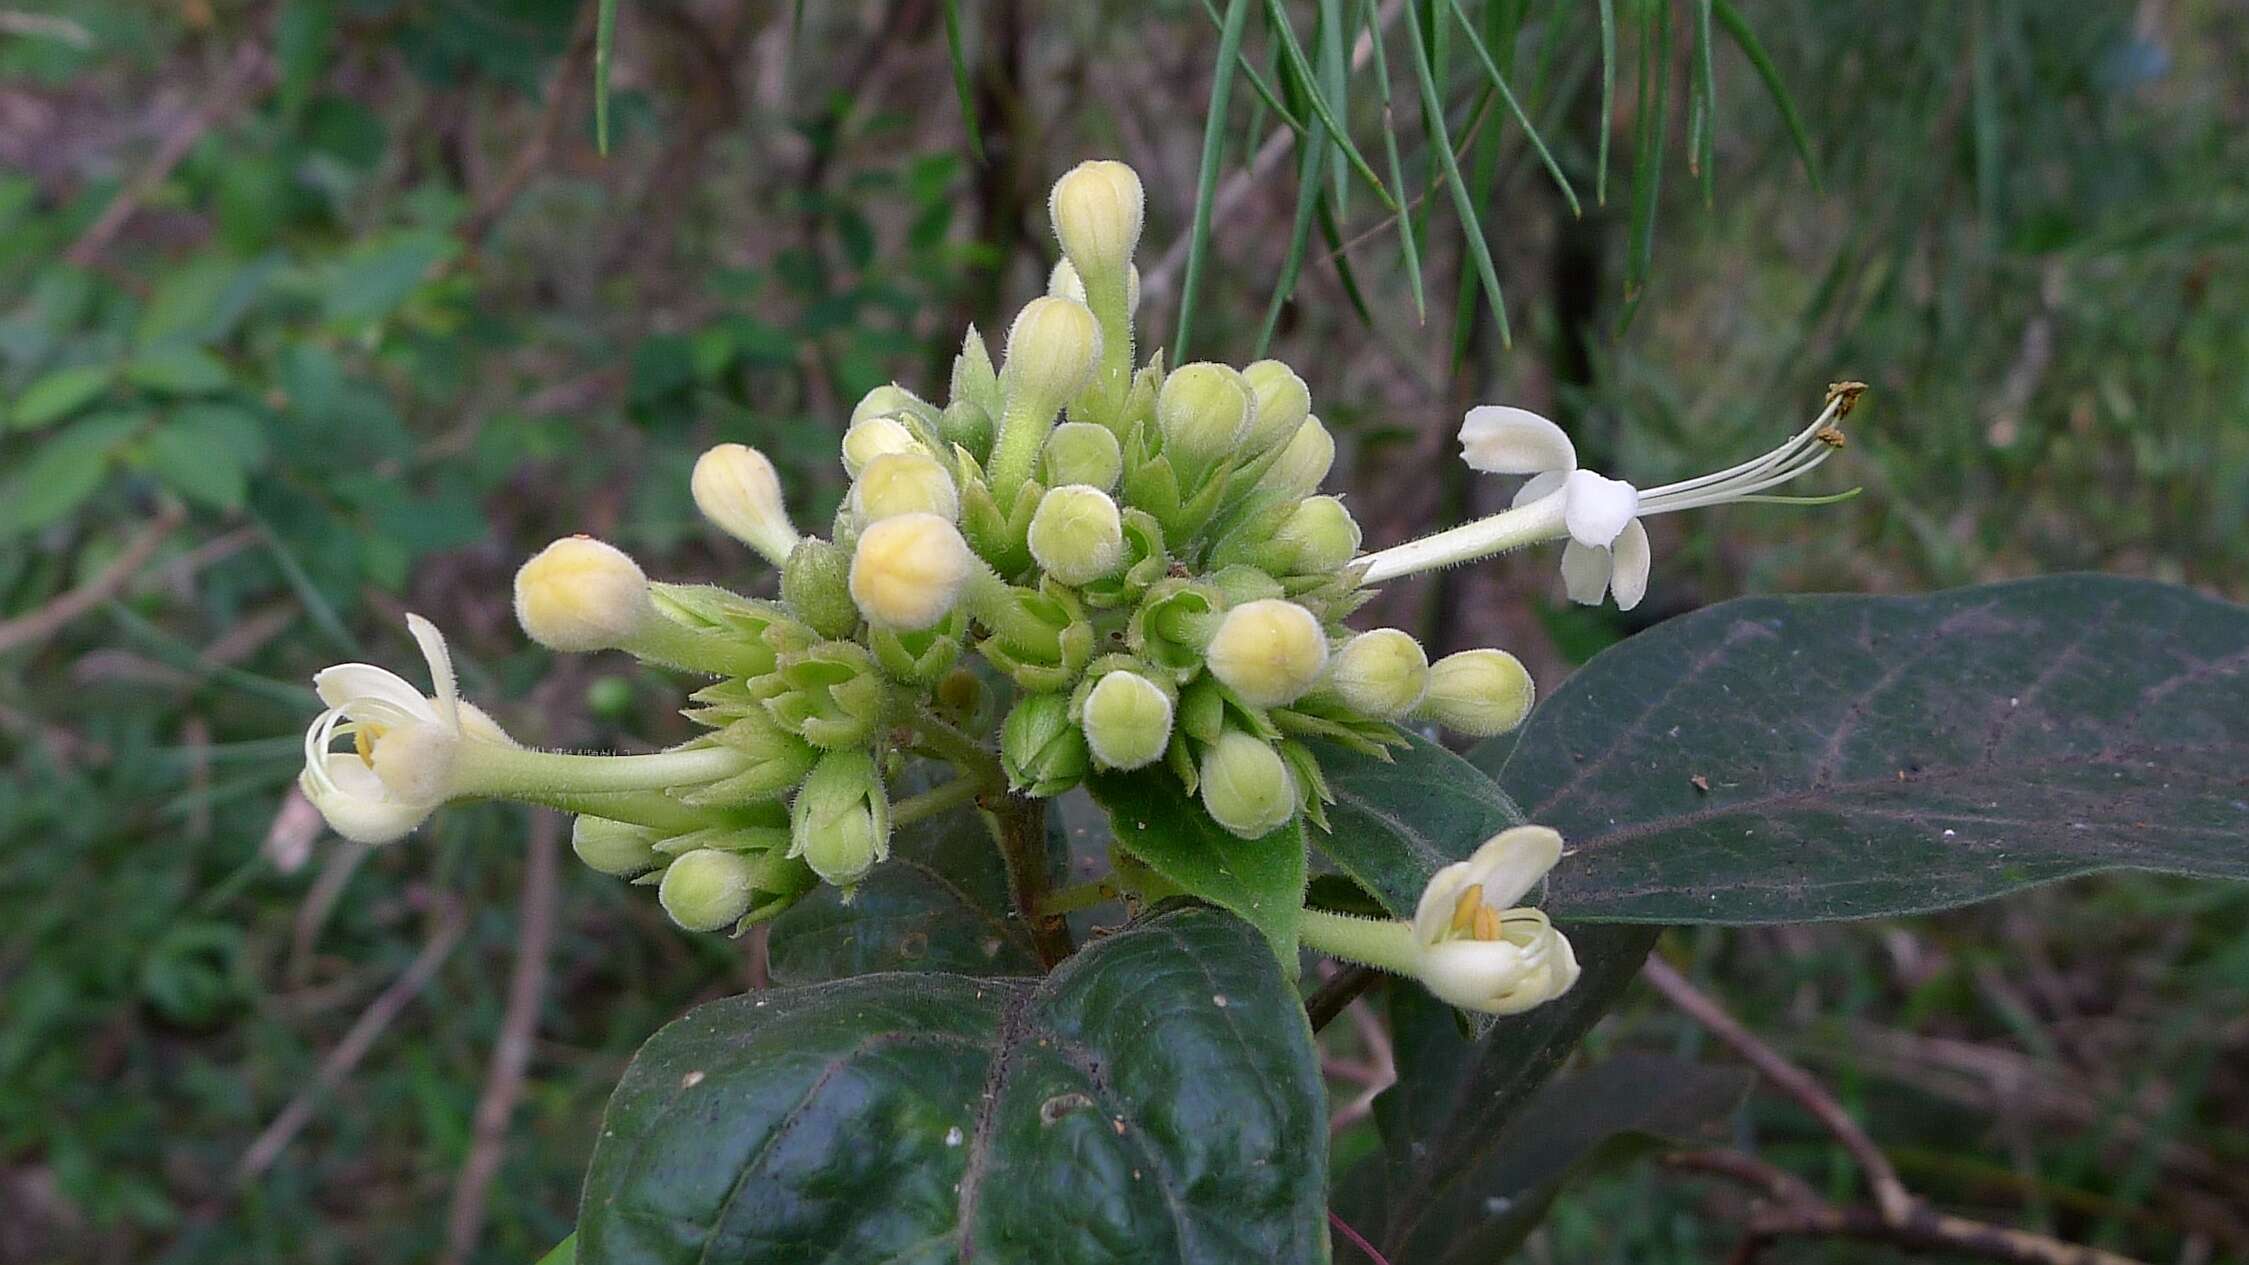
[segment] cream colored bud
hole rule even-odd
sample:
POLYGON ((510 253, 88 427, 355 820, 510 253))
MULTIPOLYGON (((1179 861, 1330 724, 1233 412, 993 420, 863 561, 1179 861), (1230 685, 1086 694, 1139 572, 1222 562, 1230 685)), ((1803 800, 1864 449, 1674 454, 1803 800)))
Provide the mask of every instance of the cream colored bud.
POLYGON ((519 622, 530 638, 556 651, 581 652, 614 648, 625 642, 653 612, 645 574, 632 558, 609 544, 587 536, 571 536, 555 541, 520 567, 514 582, 514 605, 519 622))
POLYGON ((1299 574, 1315 574, 1336 571, 1356 556, 1362 539, 1360 528, 1339 499, 1331 496, 1315 496, 1301 501, 1275 534, 1275 542, 1286 548, 1293 557, 1293 569, 1299 574))
POLYGON ((1169 743, 1174 715, 1173 699, 1157 685, 1134 671, 1114 670, 1101 676, 1084 698, 1081 725, 1094 758, 1105 768, 1125 770, 1143 767, 1162 757, 1169 743))
POLYGON ((1302 379, 1284 362, 1269 359, 1253 363, 1241 372, 1256 400, 1254 422, 1244 441, 1245 450, 1259 454, 1290 439, 1309 414, 1310 402, 1308 389, 1302 379))
POLYGON ((1066 422, 1057 426, 1045 442, 1043 453, 1048 486, 1082 484, 1106 490, 1115 488, 1122 471, 1122 453, 1118 437, 1107 426, 1085 422, 1066 422))
POLYGON ((928 450, 903 423, 890 416, 875 416, 856 421, 847 430, 841 442, 842 460, 848 475, 856 479, 878 455, 908 453, 930 456, 928 450))
POLYGON ((855 424, 869 418, 881 416, 894 417, 910 415, 932 423, 938 416, 937 408, 903 387, 892 383, 872 388, 853 409, 848 422, 855 424))
POLYGON ((931 513, 908 513, 880 520, 867 528, 860 537, 850 566, 849 589, 854 604, 871 623, 898 631, 915 631, 933 626, 952 610, 978 564, 954 524, 931 513))
POLYGON ((1206 650, 1206 662, 1211 674, 1253 707, 1275 707, 1292 702, 1316 684, 1327 662, 1327 640, 1318 619, 1304 607, 1280 599, 1260 599, 1231 608, 1221 621, 1206 650))
POLYGON ((1141 181, 1131 167, 1119 161, 1099 160, 1082 163, 1063 175, 1054 185, 1050 198, 1050 218, 1064 252, 1080 269, 1090 272, 1112 272, 1127 266, 1142 233, 1145 198, 1141 181))
POLYGON ((1048 296, 1032 300, 1019 314, 1009 331, 1001 382, 1010 395, 1059 404, 1083 390, 1099 359, 1102 343, 1100 327, 1092 312, 1081 302, 1048 296))
POLYGON ((700 511, 716 526, 750 546, 776 565, 783 563, 800 537, 789 520, 777 474, 771 462, 757 449, 730 443, 711 448, 697 460, 691 476, 691 494, 700 511))
POLYGON ((1237 449, 1249 427, 1255 402, 1239 371, 1221 364, 1205 362, 1180 366, 1165 377, 1155 404, 1165 452, 1183 472, 1204 470, 1237 449))
MULTIPOLYGON (((1086 303, 1088 299, 1082 277, 1068 258, 1058 261, 1050 271, 1046 293, 1051 296, 1086 303)), ((1141 293, 1140 275, 1137 265, 1128 266, 1126 277, 1126 299, 1128 311, 1137 311, 1141 293)))
POLYGON ((664 836, 653 828, 582 814, 573 821, 572 850, 589 867, 601 873, 619 877, 632 877, 656 868, 662 861, 654 846, 664 836))
POLYGON ((731 926, 748 912, 754 898, 758 867, 748 858, 736 853, 705 848, 694 850, 676 858, 665 870, 658 891, 659 902, 676 924, 689 931, 714 931, 731 926))
POLYGON ((906 513, 928 512, 950 521, 958 521, 960 509, 959 495, 951 477, 938 461, 919 452, 897 452, 880 454, 865 464, 850 492, 851 507, 861 520, 868 523, 906 513))
POLYGON ((1420 705, 1428 688, 1430 667, 1422 646, 1411 636, 1398 629, 1380 629, 1357 635, 1336 652, 1327 681, 1330 686, 1351 709, 1378 719, 1393 720, 1407 715, 1420 705))
POLYGON ((1123 561, 1122 512, 1103 490, 1082 484, 1052 488, 1041 500, 1028 527, 1028 546, 1041 569, 1058 581, 1074 587, 1111 575, 1123 561))
POLYGON ((1287 764, 1270 745, 1246 733, 1228 729, 1204 753, 1200 767, 1200 796, 1212 819, 1235 836, 1251 839, 1259 838, 1288 823, 1299 809, 1299 793, 1287 764))
POLYGON ((1527 717, 1535 698, 1534 682, 1522 664, 1512 655, 1498 649, 1479 649, 1454 653, 1439 660, 1431 667, 1427 695, 1417 714, 1467 737, 1488 737, 1514 730, 1527 717))
POLYGON ((1326 478, 1335 458, 1335 447, 1332 437, 1317 417, 1307 417, 1296 430, 1288 445, 1261 481, 1262 487, 1296 497, 1312 494, 1326 478))

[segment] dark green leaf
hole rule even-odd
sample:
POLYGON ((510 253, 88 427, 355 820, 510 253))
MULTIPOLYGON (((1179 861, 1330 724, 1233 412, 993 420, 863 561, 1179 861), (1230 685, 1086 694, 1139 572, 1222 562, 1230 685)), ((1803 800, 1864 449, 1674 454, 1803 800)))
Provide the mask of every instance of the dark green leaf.
POLYGON ((1422 890, 1437 869, 1464 858, 1493 834, 1525 820, 1521 811, 1491 779, 1464 759, 1425 739, 1408 733, 1409 746, 1393 752, 1388 763, 1327 743, 1315 744, 1335 802, 1329 809, 1330 832, 1312 832, 1312 842, 1396 916, 1411 917, 1422 890))
POLYGON ((1876 917, 1957 906, 2025 886, 2112 867, 2249 879, 2249 610, 2152 581, 2070 575, 1907 597, 1744 598, 1677 619, 1602 653, 1557 691, 1513 741, 1489 744, 1472 758, 1497 776, 1533 820, 1560 829, 1572 850, 1553 872, 1547 908, 1559 916, 1658 922, 1762 923, 1876 917))
POLYGON ((1198 801, 1184 796, 1169 771, 1156 767, 1128 774, 1110 774, 1089 779, 1086 787, 1109 815, 1117 845, 1183 890, 1234 912, 1260 929, 1293 975, 1297 961, 1297 930, 1306 882, 1306 861, 1302 826, 1294 822, 1256 840, 1243 840, 1213 823, 1198 801))
POLYGON ((1324 1254, 1325 1101, 1308 1024, 1270 955, 1247 924, 1205 907, 1176 907, 1091 945, 1039 982, 932 974, 871 976, 725 999, 694 1010, 644 1045, 612 1099, 588 1176, 579 1219, 578 1256, 589 1265, 724 1265, 773 1260, 1026 1263, 1316 1261, 1324 1254))
POLYGON ((247 492, 247 473, 235 452, 223 444, 212 442, 203 428, 169 421, 152 432, 147 439, 148 459, 153 473, 168 486, 193 502, 221 511, 239 508, 247 492))

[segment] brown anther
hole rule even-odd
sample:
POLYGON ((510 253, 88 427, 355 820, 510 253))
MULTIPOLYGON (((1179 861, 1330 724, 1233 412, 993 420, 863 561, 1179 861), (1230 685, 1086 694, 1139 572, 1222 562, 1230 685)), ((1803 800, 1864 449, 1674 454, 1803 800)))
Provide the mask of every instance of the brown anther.
POLYGON ((1813 438, 1833 448, 1843 448, 1847 442, 1847 438, 1844 432, 1838 428, 1831 426, 1826 426, 1815 432, 1813 438))
POLYGON ((1454 933, 1466 933, 1471 930, 1476 913, 1482 908, 1483 888, 1481 884, 1472 884, 1462 891, 1456 901, 1449 929, 1454 933))
POLYGON ((1836 406, 1836 416, 1840 418, 1848 415, 1860 395, 1868 389, 1867 383, 1851 380, 1829 383, 1824 402, 1836 406))
POLYGON ((1486 942, 1495 941, 1500 938, 1501 921, 1497 912, 1487 906, 1479 905, 1475 912, 1473 934, 1476 940, 1486 942))

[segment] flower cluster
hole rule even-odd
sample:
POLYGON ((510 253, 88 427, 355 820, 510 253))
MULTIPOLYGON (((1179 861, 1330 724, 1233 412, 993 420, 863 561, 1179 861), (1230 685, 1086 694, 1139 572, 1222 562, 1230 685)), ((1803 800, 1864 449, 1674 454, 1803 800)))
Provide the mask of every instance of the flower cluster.
MULTIPOLYGON (((1347 627, 1373 583, 1542 540, 1567 540, 1562 564, 1571 597, 1634 604, 1646 586, 1649 551, 1640 516, 1756 495, 1824 459, 1851 392, 1839 387, 1819 421, 1775 453, 1714 476, 1647 492, 1581 469, 1559 428, 1519 409, 1478 408, 1461 428, 1464 456, 1479 469, 1533 476, 1505 514, 1367 556, 1344 501, 1318 492, 1336 453, 1303 379, 1283 362, 1167 364, 1134 355, 1142 186, 1123 163, 1086 162, 1054 186, 1050 212, 1063 252, 1047 287, 1012 322, 997 362, 973 327, 962 344, 942 403, 887 385, 858 402, 840 439, 850 489, 825 536, 798 531, 772 464, 754 448, 723 443, 695 463, 691 493, 705 517, 779 570, 777 601, 707 585, 655 583, 620 549, 584 536, 555 541, 518 571, 514 611, 528 636, 559 652, 617 651, 706 678, 685 714, 705 731, 673 750, 633 757, 528 751, 458 696, 442 638, 425 620, 411 621, 433 676, 433 697, 369 664, 330 668, 316 682, 327 709, 307 734, 306 792, 340 834, 373 843, 401 837, 449 799, 502 796, 576 811, 575 849, 594 869, 656 886, 664 909, 684 928, 738 930, 778 912, 823 880, 849 892, 886 857, 895 825, 996 794, 1050 798, 1091 777, 1146 769, 1195 799, 1226 832, 1256 841, 1302 819, 1324 828, 1329 794, 1314 740, 1387 759, 1401 723, 1427 722, 1473 738, 1512 730, 1530 711, 1533 683, 1518 660, 1494 648, 1430 659, 1406 631, 1347 627), (955 766, 955 778, 900 798, 915 756, 955 766)), ((1565 940, 1533 912, 1507 909, 1560 854, 1555 840, 1440 872, 1413 923, 1413 970, 1456 1003, 1503 1012, 1559 993, 1576 974, 1565 940)))

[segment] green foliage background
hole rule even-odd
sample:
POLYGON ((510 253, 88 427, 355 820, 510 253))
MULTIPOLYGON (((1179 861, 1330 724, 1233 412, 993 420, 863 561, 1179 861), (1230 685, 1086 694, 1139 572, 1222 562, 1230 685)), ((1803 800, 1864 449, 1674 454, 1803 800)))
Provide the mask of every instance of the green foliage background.
MULTIPOLYGON (((1262 343, 1306 372, 1372 543, 1397 540, 1495 499, 1449 456, 1460 410, 1483 399, 1540 406, 1572 428, 1589 463, 1650 483, 1749 455, 1797 425, 1833 377, 1873 384, 1831 488, 1866 486, 1848 506, 1660 521, 1653 598, 1633 616, 1561 606, 1547 556, 1396 588, 1374 614, 1445 644, 1508 644, 1552 687, 1572 663, 1645 622, 1745 590, 1903 590, 2078 567, 2146 574, 2249 597, 2249 18, 2218 0, 2129 5, 1776 3, 1710 10, 1688 4, 1241 5, 1242 74, 1205 128, 1226 7, 627 0, 616 31, 606 159, 593 143, 594 9, 571 0, 69 0, 0 10, 0 915, 0 1260, 530 1260, 567 1231, 599 1110, 635 1045, 686 1006, 757 982, 757 946, 674 933, 642 894, 564 864, 550 901, 526 858, 556 841, 509 809, 451 810, 414 842, 365 853, 276 814, 297 766, 313 668, 349 657, 407 666, 398 613, 422 610, 454 634, 470 691, 528 739, 615 748, 678 734, 670 683, 609 660, 551 661, 515 636, 505 594, 516 561, 557 533, 594 531, 684 577, 769 585, 693 518, 685 472, 704 445, 738 439, 776 456, 804 523, 824 522, 842 485, 832 446, 851 404, 871 385, 935 380, 966 321, 993 331, 1044 279, 1043 188, 1082 156, 1123 156, 1150 186, 1146 328, 1189 330, 1193 353, 1243 361, 1262 343), (537 907, 553 911, 527 1074, 474 1235, 448 1233, 519 954, 537 907), (1406 212, 1403 231, 1336 145, 1292 146, 1282 110, 1316 136, 1324 108, 1406 212), (35 622, 124 557, 133 574, 55 628, 35 622), (1551 173, 1496 91, 1500 71, 1552 156, 1551 173), (1383 33, 1382 74, 1349 56, 1369 17, 1383 33), (330 1083, 320 1073, 375 1015, 364 1056, 330 1083), (1275 14, 1305 50, 1299 77, 1275 14), (1776 100, 1745 46, 1786 85, 1776 100)), ((1678 933, 1665 950, 1836 1082, 1915 1182, 1948 1203, 2145 1256, 2248 1254, 2249 899, 2238 889, 2112 877, 1896 926, 1678 933)), ((1705 1259, 1730 1233, 1694 1184, 1646 1166, 1562 1198, 1531 1251, 1556 1259, 1705 1259)), ((1809 1120, 1760 1097, 1743 1126, 1815 1185, 1844 1171, 1809 1120)), ((1643 998, 1595 1032, 1599 1047, 1697 1053, 1698 1033, 1643 998)), ((1374 1143, 1363 1123, 1337 1133, 1338 1169, 1374 1143)))

